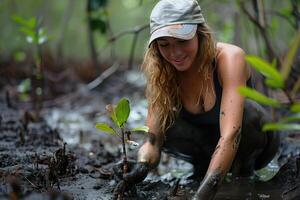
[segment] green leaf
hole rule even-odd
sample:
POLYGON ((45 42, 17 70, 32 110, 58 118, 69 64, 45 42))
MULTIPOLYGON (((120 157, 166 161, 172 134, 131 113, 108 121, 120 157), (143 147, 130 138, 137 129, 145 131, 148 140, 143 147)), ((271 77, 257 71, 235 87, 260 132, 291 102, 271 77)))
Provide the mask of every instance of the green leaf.
POLYGON ((273 59, 271 66, 272 67, 276 69, 277 64, 277 60, 275 59, 273 59))
POLYGON ((32 17, 28 20, 27 21, 27 26, 33 29, 35 29, 36 28, 38 23, 37 22, 37 18, 33 17, 32 17))
POLYGON ((278 130, 285 131, 296 131, 300 130, 300 124, 292 124, 276 123, 268 123, 263 126, 263 131, 274 131, 278 130))
POLYGON ((104 132, 108 133, 112 135, 117 135, 116 131, 111 127, 107 124, 105 123, 97 123, 95 127, 100 130, 104 132))
POLYGON ((116 114, 116 116, 119 127, 123 127, 124 123, 126 123, 127 120, 129 116, 130 110, 129 100, 125 98, 122 98, 118 103, 115 110, 116 114))
POLYGON ((263 94, 260 93, 255 90, 248 87, 239 87, 238 90, 240 93, 241 94, 248 98, 249 98, 261 104, 268 105, 274 107, 279 107, 282 105, 275 99, 273 99, 268 97, 263 94))
POLYGON ((300 121, 300 112, 298 113, 297 113, 293 115, 281 118, 280 121, 280 123, 288 123, 289 122, 300 121))
POLYGON ((298 48, 300 44, 300 30, 299 30, 296 36, 293 40, 292 45, 285 59, 284 59, 281 71, 282 76, 285 81, 287 79, 289 74, 291 70, 295 55, 296 55, 298 48))
POLYGON ((33 17, 27 20, 26 19, 16 15, 14 16, 12 16, 13 21, 14 21, 18 24, 23 27, 34 29, 36 27, 37 23, 37 22, 36 18, 33 17))
POLYGON ((111 104, 107 104, 109 105, 106 105, 106 109, 114 123, 115 123, 116 126, 119 126, 118 123, 116 116, 115 108, 116 109, 115 107, 117 106, 111 104))
POLYGON ((282 83, 277 81, 273 79, 266 79, 265 81, 266 85, 267 85, 272 88, 283 88, 283 87, 282 83))
POLYGON ((268 79, 266 80, 273 80, 271 81, 267 81, 266 84, 270 84, 270 86, 277 88, 283 88, 284 86, 284 82, 283 78, 277 69, 272 66, 272 64, 270 64, 262 59, 256 56, 253 56, 249 55, 247 56, 246 57, 246 61, 251 64, 253 68, 254 68, 262 74, 268 79))
POLYGON ((20 30, 20 32, 24 33, 26 36, 35 37, 35 31, 29 28, 25 27, 21 27, 20 30))
POLYGON ((298 103, 295 103, 291 106, 290 111, 292 112, 296 112, 294 113, 299 112, 300 112, 300 102, 296 102, 298 103))
POLYGON ((20 62, 24 61, 26 58, 26 56, 25 52, 20 51, 16 51, 13 55, 15 61, 20 62))
POLYGON ((31 88, 31 79, 29 78, 25 79, 18 85, 18 92, 23 93, 29 92, 31 88))
POLYGON ((147 126, 139 126, 141 127, 137 127, 131 130, 133 132, 148 132, 149 131, 149 127, 147 126))

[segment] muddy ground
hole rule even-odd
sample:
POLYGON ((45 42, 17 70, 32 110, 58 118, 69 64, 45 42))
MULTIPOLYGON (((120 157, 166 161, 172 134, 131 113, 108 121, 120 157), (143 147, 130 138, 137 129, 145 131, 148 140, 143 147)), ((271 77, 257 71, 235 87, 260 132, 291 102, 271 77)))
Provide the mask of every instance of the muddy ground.
MULTIPOLYGON (((0 199, 112 199, 113 190, 117 183, 113 176, 112 167, 120 159, 121 149, 121 142, 100 132, 94 128, 95 123, 109 120, 105 112, 105 105, 109 103, 115 103, 122 97, 128 97, 131 101, 132 110, 129 120, 129 128, 138 125, 143 125, 146 113, 146 103, 144 97, 144 79, 135 71, 126 72, 116 73, 103 82, 100 86, 92 90, 85 90, 82 84, 77 86, 71 94, 67 94, 45 101, 38 120, 30 107, 30 103, 19 102, 13 95, 8 103, 6 94, 7 88, 3 87, 0 93, 0 199)), ((280 152, 275 160, 266 168, 257 173, 257 176, 252 179, 240 180, 232 180, 228 175, 215 199, 300 199, 300 137, 295 133, 282 133, 282 143, 280 152)), ((136 192, 124 198, 126 199, 189 199, 200 184, 188 178, 191 174, 192 166, 182 161, 171 158, 164 154, 158 168, 150 173, 144 182, 137 185, 136 192)), ((129 157, 134 160, 137 149, 130 146, 129 157)), ((132 137, 141 144, 145 135, 137 134, 132 137)))

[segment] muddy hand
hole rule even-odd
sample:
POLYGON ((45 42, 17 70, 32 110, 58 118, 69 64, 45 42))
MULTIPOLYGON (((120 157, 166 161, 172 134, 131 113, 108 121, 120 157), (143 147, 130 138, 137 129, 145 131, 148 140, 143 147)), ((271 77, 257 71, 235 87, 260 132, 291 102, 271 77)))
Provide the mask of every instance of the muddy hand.
POLYGON ((128 161, 128 173, 124 174, 123 173, 123 163, 119 163, 113 167, 113 169, 117 179, 119 180, 119 182, 116 187, 114 193, 117 194, 123 193, 129 190, 134 187, 134 185, 138 183, 143 181, 146 177, 150 169, 149 164, 144 162, 140 162, 128 161))

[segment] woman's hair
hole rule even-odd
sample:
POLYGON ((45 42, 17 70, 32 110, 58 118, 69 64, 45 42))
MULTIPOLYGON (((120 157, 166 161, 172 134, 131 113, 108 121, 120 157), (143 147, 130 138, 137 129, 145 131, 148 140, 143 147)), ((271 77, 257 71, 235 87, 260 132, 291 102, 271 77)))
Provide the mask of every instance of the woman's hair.
MULTIPOLYGON (((154 121, 158 127, 160 132, 165 133, 168 128, 173 124, 178 114, 182 107, 180 92, 180 85, 178 73, 180 73, 172 65, 163 58, 159 51, 158 46, 155 40, 146 51, 142 66, 142 70, 145 74, 147 79, 146 94, 148 101, 148 106, 149 112, 153 113, 154 121)), ((215 43, 210 30, 207 24, 199 24, 197 29, 198 41, 199 45, 195 63, 199 68, 199 78, 203 83, 212 77, 210 77, 214 69, 213 61, 216 53, 215 43)), ((208 89, 209 85, 206 84, 206 88, 205 89, 201 83, 202 87, 199 95, 202 95, 208 89)))

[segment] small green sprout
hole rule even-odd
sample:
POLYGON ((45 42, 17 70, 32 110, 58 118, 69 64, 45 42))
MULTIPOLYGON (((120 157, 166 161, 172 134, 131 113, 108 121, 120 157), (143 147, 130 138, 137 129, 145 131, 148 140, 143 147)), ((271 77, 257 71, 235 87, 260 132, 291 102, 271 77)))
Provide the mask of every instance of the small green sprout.
POLYGON ((134 146, 138 146, 139 144, 131 139, 130 137, 132 132, 148 132, 149 127, 145 126, 141 126, 130 130, 127 130, 125 126, 130 113, 130 107, 129 100, 125 98, 122 98, 118 103, 116 106, 110 104, 106 106, 106 109, 116 127, 116 128, 111 127, 109 124, 105 123, 97 123, 95 127, 100 130, 111 135, 113 135, 121 139, 122 143, 123 151, 123 161, 124 165, 123 172, 126 173, 128 168, 127 165, 126 142, 127 143, 134 146))

